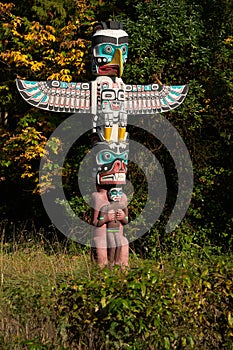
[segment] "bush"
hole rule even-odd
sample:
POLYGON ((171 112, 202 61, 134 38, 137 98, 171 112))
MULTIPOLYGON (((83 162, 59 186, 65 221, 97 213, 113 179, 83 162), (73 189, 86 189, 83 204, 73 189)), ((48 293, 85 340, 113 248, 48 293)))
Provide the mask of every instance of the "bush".
POLYGON ((90 280, 75 279, 60 286, 56 306, 60 342, 70 349, 189 349, 232 349, 233 329, 232 300, 233 274, 229 267, 223 262, 216 262, 212 265, 199 266, 191 263, 188 267, 172 269, 168 266, 155 266, 153 262, 147 262, 140 268, 134 268, 123 272, 116 269, 103 271, 101 275, 97 274, 90 280))
POLYGON ((0 349, 9 350, 87 350, 110 350, 121 349, 140 350, 193 349, 197 350, 214 349, 232 350, 233 338, 233 280, 232 257, 208 255, 198 256, 194 249, 190 255, 172 252, 168 256, 162 255, 159 262, 154 260, 143 260, 130 256, 130 269, 122 271, 117 268, 111 269, 99 269, 91 263, 90 257, 77 251, 69 254, 59 253, 48 254, 41 248, 25 248, 9 253, 4 253, 7 248, 3 244, 1 252, 0 310, 1 314, 0 333, 0 349))

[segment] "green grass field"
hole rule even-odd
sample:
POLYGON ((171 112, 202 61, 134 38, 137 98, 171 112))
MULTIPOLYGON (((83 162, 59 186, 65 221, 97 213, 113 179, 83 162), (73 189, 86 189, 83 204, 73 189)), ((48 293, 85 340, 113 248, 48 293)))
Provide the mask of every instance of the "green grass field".
POLYGON ((2 242, 0 260, 1 285, 0 292, 0 349, 28 349, 32 350, 51 349, 96 349, 141 349, 145 350, 156 349, 233 349, 233 257, 228 255, 210 256, 206 254, 200 258, 197 251, 191 254, 174 252, 163 256, 159 261, 140 259, 131 250, 130 259, 130 268, 124 271, 114 268, 112 270, 107 268, 101 269, 91 263, 89 251, 80 249, 68 251, 66 247, 57 245, 58 249, 45 250, 43 245, 28 244, 11 246, 2 242))

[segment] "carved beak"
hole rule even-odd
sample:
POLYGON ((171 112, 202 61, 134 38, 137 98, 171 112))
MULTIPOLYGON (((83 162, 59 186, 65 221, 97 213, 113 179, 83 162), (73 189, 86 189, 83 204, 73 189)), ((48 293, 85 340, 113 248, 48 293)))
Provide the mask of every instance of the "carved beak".
POLYGON ((102 75, 113 76, 121 77, 123 72, 122 53, 121 49, 117 48, 114 53, 114 55, 111 62, 107 63, 108 64, 100 65, 98 68, 98 75, 102 75))
POLYGON ((121 49, 117 48, 115 51, 112 61, 105 66, 112 65, 117 65, 119 68, 118 73, 118 77, 121 77, 123 72, 122 54, 122 53, 121 49))

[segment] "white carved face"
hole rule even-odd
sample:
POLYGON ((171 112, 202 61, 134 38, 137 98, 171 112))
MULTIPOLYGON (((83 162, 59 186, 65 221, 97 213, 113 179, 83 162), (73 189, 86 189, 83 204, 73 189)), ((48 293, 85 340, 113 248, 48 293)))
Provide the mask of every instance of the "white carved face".
POLYGON ((112 201, 117 202, 121 200, 123 193, 122 188, 111 188, 108 193, 109 200, 112 201))
POLYGON ((92 48, 93 52, 92 59, 92 68, 93 74, 98 75, 116 76, 121 77, 123 70, 123 64, 126 62, 128 53, 128 35, 124 30, 120 29, 116 30, 110 29, 100 29, 93 35, 92 40, 92 48))

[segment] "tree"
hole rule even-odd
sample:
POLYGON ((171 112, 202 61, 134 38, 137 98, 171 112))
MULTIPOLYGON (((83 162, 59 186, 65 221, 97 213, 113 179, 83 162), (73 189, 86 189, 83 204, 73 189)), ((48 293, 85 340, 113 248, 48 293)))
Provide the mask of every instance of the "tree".
MULTIPOLYGON (((157 2, 149 1, 142 2, 136 1, 126 1, 123 6, 124 10, 121 14, 119 9, 116 18, 123 21, 130 38, 130 50, 128 63, 124 72, 125 81, 143 83, 155 81, 159 78, 163 83, 172 84, 188 83, 190 87, 189 95, 181 107, 165 115, 179 131, 189 149, 192 158, 195 176, 195 184, 192 203, 187 218, 187 223, 183 230, 192 234, 194 244, 209 240, 213 243, 228 248, 232 245, 232 216, 229 209, 232 205, 232 197, 228 194, 232 192, 232 142, 231 138, 232 118, 232 12, 232 3, 228 1, 164 1, 157 2)), ((163 167, 167 158, 171 165, 171 159, 159 152, 163 167)), ((142 135, 140 139, 145 141, 146 137, 142 135)), ((175 195, 175 185, 173 181, 173 191, 175 195)))
MULTIPOLYGON (((30 0, 30 7, 19 1, 7 4, 0 3, 0 10, 2 18, 1 37, 1 90, 2 142, 1 160, 2 168, 2 188, 8 188, 20 178, 29 181, 25 186, 30 189, 29 202, 36 181, 41 148, 51 132, 65 117, 30 108, 17 94, 14 81, 17 76, 33 80, 57 79, 71 81, 83 81, 92 79, 90 73, 90 42, 92 25, 95 21, 111 19, 122 21, 130 39, 129 59, 124 70, 123 81, 131 83, 151 83, 159 80, 167 84, 189 84, 190 90, 185 102, 177 109, 167 114, 167 118, 177 129, 186 143, 193 161, 195 176, 195 184, 192 203, 181 230, 175 232, 178 241, 184 233, 188 234, 192 243, 210 242, 228 249, 231 245, 232 216, 230 210, 232 206, 232 141, 231 137, 232 117, 232 4, 229 0, 199 1, 182 0, 141 1, 126 0, 123 4, 116 1, 54 1, 30 0), (28 139, 26 152, 19 155, 16 144, 28 139), (29 156, 34 143, 35 158, 29 156), (19 157, 24 160, 18 168, 19 157), (32 176, 25 175, 26 166, 29 172, 32 176)), ((168 216, 173 204, 177 190, 176 170, 172 166, 172 159, 160 143, 131 127, 130 135, 155 151, 167 174, 172 176, 169 181, 169 199, 166 205, 168 216)), ((67 176, 65 183, 67 191, 75 188, 75 180, 67 176)), ((66 163, 69 168, 76 167, 75 150, 71 151, 72 156, 66 163)), ((140 206, 140 201, 146 193, 146 189, 141 186, 135 199, 140 206)), ((134 169, 139 179, 141 173, 134 169)), ((165 225, 163 219, 159 231, 165 225)), ((169 243, 175 240, 168 236, 169 243)))
MULTIPOLYGON (((1 190, 4 199, 2 209, 3 215, 7 216, 11 214, 17 218, 33 215, 34 205, 29 204, 35 200, 32 194, 35 190, 38 183, 39 162, 43 153, 43 149, 48 137, 52 131, 64 117, 49 113, 42 113, 24 102, 18 94, 15 84, 15 78, 19 77, 31 80, 57 79, 66 81, 87 79, 85 66, 88 55, 90 43, 91 23, 93 19, 92 5, 87 5, 85 1, 81 2, 65 1, 66 2, 30 1, 25 8, 24 3, 15 0, 15 4, 11 3, 6 4, 0 3, 1 28, 0 61, 1 83, 0 87, 1 93, 0 99, 1 105, 1 150, 0 154, 1 172, 1 190), (30 213, 22 214, 21 205, 22 195, 30 213), (14 205, 12 211, 12 201, 14 205)), ((41 200, 37 199, 35 205, 38 206, 41 200)))

